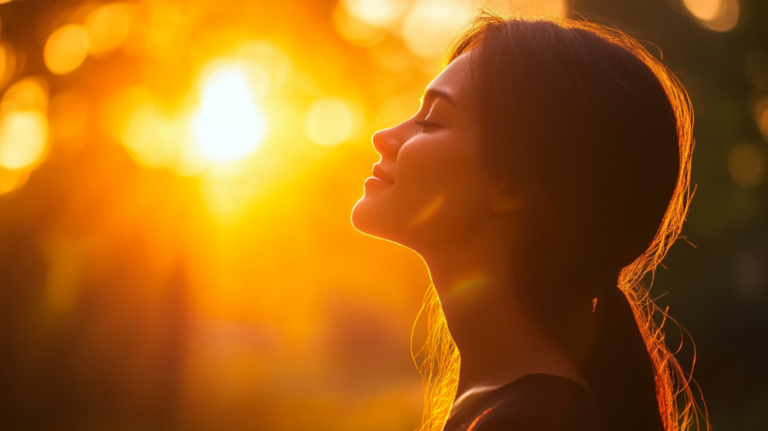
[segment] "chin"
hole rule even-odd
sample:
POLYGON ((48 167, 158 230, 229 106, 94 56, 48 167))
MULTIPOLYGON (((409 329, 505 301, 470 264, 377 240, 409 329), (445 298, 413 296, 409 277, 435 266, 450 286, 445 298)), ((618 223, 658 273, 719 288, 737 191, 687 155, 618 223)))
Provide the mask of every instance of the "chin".
POLYGON ((380 229, 376 229, 376 219, 381 217, 380 211, 376 211, 369 199, 364 196, 356 203, 352 210, 351 217, 352 224, 355 229, 365 234, 380 237, 380 229))
POLYGON ((397 217, 384 205, 375 197, 369 196, 363 196, 355 205, 352 210, 351 217, 352 226, 361 233, 382 239, 400 243, 401 235, 396 234, 403 231, 399 229, 396 222, 397 217))

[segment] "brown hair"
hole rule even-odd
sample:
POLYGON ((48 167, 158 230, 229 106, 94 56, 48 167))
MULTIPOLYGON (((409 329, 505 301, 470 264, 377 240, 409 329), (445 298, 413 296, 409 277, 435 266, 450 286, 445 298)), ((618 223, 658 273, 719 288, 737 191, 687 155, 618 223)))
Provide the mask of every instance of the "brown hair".
MULTIPOLYGON (((653 272, 679 234, 690 202, 689 182, 692 148, 693 113, 687 93, 677 78, 636 40, 617 30, 588 22, 565 19, 510 19, 484 12, 457 41, 448 58, 449 62, 470 50, 470 81, 481 138, 481 157, 498 182, 519 188, 529 202, 515 256, 515 285, 529 313, 571 355, 589 384, 609 429, 656 431, 686 430, 698 418, 687 378, 664 342, 663 333, 652 317, 658 310, 641 278, 653 272)), ((430 288, 423 309, 432 315, 422 371, 427 388, 422 430, 441 430, 455 395, 460 357, 448 333, 436 294, 430 288)))

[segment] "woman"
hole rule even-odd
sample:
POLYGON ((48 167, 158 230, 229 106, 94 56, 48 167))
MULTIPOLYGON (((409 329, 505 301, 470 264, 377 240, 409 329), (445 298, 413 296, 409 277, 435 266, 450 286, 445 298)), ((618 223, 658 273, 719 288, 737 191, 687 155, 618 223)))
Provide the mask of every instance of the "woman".
POLYGON ((434 313, 423 371, 427 386, 422 430, 471 431, 623 430, 664 431, 687 429, 694 417, 690 391, 652 318, 655 308, 640 279, 657 265, 679 233, 687 208, 692 139, 692 114, 687 94, 675 76, 629 36, 597 25, 569 20, 509 19, 483 13, 452 49, 449 64, 425 91, 420 111, 411 119, 373 135, 374 147, 381 155, 352 214, 353 225, 362 232, 402 244, 420 254, 428 266, 436 295, 429 294, 424 305, 434 313), (677 407, 678 389, 684 398, 684 407, 677 407))

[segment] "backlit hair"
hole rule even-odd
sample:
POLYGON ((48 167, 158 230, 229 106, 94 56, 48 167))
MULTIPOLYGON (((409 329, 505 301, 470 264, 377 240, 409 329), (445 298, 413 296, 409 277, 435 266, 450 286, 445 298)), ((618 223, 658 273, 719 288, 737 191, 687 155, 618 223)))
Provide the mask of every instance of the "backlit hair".
MULTIPOLYGON (((518 254, 532 269, 520 280, 521 286, 538 283, 527 303, 532 313, 557 341, 566 347, 584 375, 611 430, 684 431, 700 421, 689 378, 665 344, 662 327, 667 315, 652 300, 642 279, 657 267, 681 232, 691 197, 690 174, 693 145, 693 113, 689 97, 677 77, 633 38, 616 29, 586 21, 561 18, 507 18, 484 11, 456 41, 446 63, 471 50, 471 78, 475 84, 477 111, 490 120, 480 124, 481 130, 492 129, 481 143, 488 166, 501 179, 530 185, 526 191, 538 201, 542 221, 533 222, 525 255, 518 254), (503 129, 506 115, 537 115, 548 111, 561 96, 570 107, 585 105, 588 112, 566 112, 573 118, 552 117, 551 131, 538 124, 521 131, 503 129), (513 91, 521 93, 549 87, 553 93, 541 100, 541 106, 514 106, 534 99, 501 100, 513 91), (591 318, 600 320, 597 342, 562 329, 591 318), (549 162, 562 150, 564 158, 583 157, 591 166, 570 166, 571 160, 549 162), (569 193, 584 194, 591 206, 580 207, 570 200, 569 193), (597 128, 602 115, 615 111, 616 120, 597 128), (522 165, 510 170, 507 159, 529 164, 531 173, 522 165), (575 185, 562 185, 571 168, 575 185), (545 271, 558 264, 564 269, 551 275, 545 271), (555 165, 556 175, 537 172, 555 165), (515 82, 518 77, 541 82, 538 87, 531 82, 515 82), (565 286, 571 279, 576 286, 589 286, 580 290, 565 286), (616 177, 616 184, 605 184, 605 179, 616 177), (510 143, 510 135, 525 142, 510 143), (655 315, 663 316, 660 325, 654 319, 655 315)), ((451 337, 434 287, 429 287, 420 315, 427 316, 428 336, 424 347, 416 356, 423 356, 424 412, 419 431, 441 431, 455 399, 461 357, 451 337)))

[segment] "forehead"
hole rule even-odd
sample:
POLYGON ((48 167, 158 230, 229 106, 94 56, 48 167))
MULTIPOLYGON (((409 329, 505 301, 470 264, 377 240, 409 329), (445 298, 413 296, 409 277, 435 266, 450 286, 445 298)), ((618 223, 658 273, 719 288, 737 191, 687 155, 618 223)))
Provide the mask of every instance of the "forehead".
POLYGON ((458 57, 447 66, 429 85, 427 89, 438 89, 450 94, 454 98, 459 97, 469 72, 469 51, 458 57))

